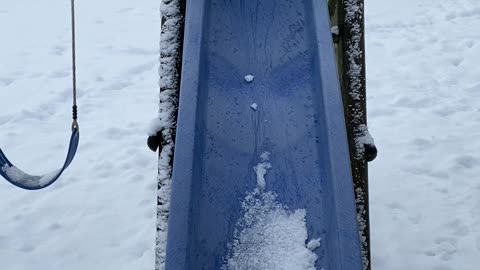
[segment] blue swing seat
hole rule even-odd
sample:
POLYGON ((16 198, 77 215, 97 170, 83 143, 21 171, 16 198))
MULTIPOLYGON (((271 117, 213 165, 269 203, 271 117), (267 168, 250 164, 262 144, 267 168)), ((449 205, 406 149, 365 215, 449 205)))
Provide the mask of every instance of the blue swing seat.
POLYGON ((38 176, 28 174, 19 169, 10 162, 0 147, 0 173, 7 181, 16 186, 23 189, 30 190, 37 190, 45 188, 52 184, 60 177, 63 172, 70 164, 74 158, 78 147, 79 141, 79 130, 77 125, 72 126, 72 132, 68 151, 66 159, 62 167, 58 170, 56 170, 46 174, 38 176))

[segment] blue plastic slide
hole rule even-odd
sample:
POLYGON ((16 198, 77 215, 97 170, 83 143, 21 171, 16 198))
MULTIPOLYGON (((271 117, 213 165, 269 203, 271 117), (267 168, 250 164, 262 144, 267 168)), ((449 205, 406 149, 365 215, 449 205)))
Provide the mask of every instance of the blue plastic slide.
POLYGON ((252 270, 289 269, 361 270, 362 265, 348 147, 341 96, 337 75, 326 0, 187 0, 183 63, 167 247, 166 270, 218 270, 248 269, 252 270))

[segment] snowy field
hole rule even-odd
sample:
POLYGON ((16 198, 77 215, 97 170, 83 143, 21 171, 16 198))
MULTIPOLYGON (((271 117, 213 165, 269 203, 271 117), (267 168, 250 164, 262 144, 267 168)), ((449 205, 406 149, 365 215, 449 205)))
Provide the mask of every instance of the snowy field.
MULTIPOLYGON (((150 120, 158 110, 158 76, 159 4, 157 0, 144 0, 139 3, 126 0, 104 1, 85 0, 77 2, 77 40, 80 141, 80 146, 75 160, 59 181, 46 190, 35 192, 19 190, 2 179, 0 185, 0 270, 98 270, 144 270, 154 268, 154 255, 156 208, 156 182, 157 156, 146 148, 146 132, 150 120)), ((70 11, 69 1, 51 0, 2 0, 0 10, 0 145, 12 162, 28 172, 40 173, 55 169, 63 163, 67 150, 71 124, 70 11)))
MULTIPOLYGON (((385 270, 478 270, 480 262, 480 77, 480 0, 406 0, 400 1, 366 0, 369 126, 380 152, 378 158, 370 165, 373 268, 385 270)), ((31 192, 20 190, 0 180, 0 269, 4 270, 133 270, 154 269, 157 157, 145 147, 147 126, 157 110, 158 82, 159 0, 128 1, 124 0, 84 1, 77 2, 77 25, 80 146, 76 159, 58 182, 45 191, 31 192)), ((40 173, 59 167, 65 158, 70 130, 71 93, 69 1, 51 0, 2 0, 0 13, 0 145, 15 164, 31 173, 40 173)))
POLYGON ((371 187, 371 204, 373 264, 374 269, 398 270, 402 269, 423 270, 480 270, 480 66, 480 0, 406 0, 400 1, 368 0, 366 8, 369 126, 379 149, 379 157, 370 165, 371 187))

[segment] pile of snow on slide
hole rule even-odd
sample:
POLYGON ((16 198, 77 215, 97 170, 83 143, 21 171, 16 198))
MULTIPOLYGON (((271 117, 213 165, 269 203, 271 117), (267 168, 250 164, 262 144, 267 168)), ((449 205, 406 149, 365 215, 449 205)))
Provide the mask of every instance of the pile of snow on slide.
POLYGON ((306 213, 305 209, 290 210, 285 206, 276 201, 277 194, 264 191, 265 185, 265 176, 271 165, 268 161, 270 153, 266 152, 261 155, 261 162, 253 168, 257 175, 257 186, 253 191, 248 193, 242 204, 243 216, 237 223, 234 240, 230 247, 230 254, 221 270, 315 270, 315 264, 318 257, 313 251, 320 246, 320 239, 314 239, 307 243, 308 235, 306 225, 306 213))

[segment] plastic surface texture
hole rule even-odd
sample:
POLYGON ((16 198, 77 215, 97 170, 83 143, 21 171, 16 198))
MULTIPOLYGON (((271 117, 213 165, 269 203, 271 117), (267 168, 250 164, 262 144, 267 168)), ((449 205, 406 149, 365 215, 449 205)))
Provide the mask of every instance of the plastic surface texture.
POLYGON ((209 0, 192 0, 187 2, 183 64, 176 143, 166 262, 166 270, 206 270, 221 269, 228 252, 228 244, 232 242, 236 223, 242 216, 241 203, 247 193, 256 188, 256 176, 252 168, 259 162, 259 156, 266 151, 270 152, 272 167, 266 177, 266 190, 277 193, 279 202, 291 209, 306 209, 306 219, 309 239, 322 238, 321 246, 315 250, 319 258, 316 265, 317 269, 356 270, 362 268, 352 180, 343 110, 336 69, 326 0, 318 0, 209 0), (253 82, 247 83, 243 77, 250 74, 256 77, 253 82), (255 111, 250 107, 253 103, 258 104, 255 111))
POLYGON ((63 165, 60 169, 47 174, 38 176, 36 175, 30 175, 25 173, 14 166, 8 159, 2 150, 0 148, 0 175, 4 177, 7 181, 16 186, 23 189, 30 190, 37 190, 45 188, 49 186, 55 182, 67 168, 73 160, 77 150, 79 142, 79 131, 77 127, 73 127, 66 159, 63 165), (8 169, 15 168, 16 172, 15 174, 8 174, 8 169))

